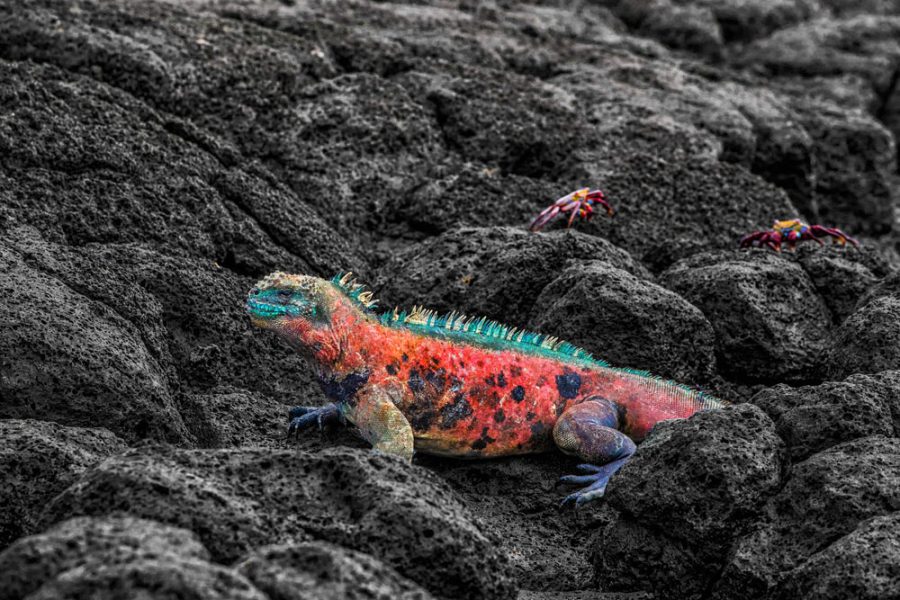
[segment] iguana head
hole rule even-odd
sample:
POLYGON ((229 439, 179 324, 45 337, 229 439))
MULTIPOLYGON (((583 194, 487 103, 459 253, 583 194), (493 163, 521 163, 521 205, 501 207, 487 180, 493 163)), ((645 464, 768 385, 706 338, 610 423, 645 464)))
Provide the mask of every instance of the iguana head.
POLYGON ((246 309, 254 326, 275 331, 304 353, 316 352, 330 339, 331 315, 340 300, 341 293, 328 281, 317 277, 276 272, 265 277, 250 290, 246 302, 246 309))
POLYGON ((367 291, 347 274, 340 274, 330 281, 313 276, 297 275, 277 272, 269 275, 260 281, 250 290, 246 303, 246 308, 254 325, 275 331, 303 354, 310 355, 320 363, 327 364, 337 359, 342 353, 341 342, 357 323, 371 319, 371 308, 376 303, 367 291))
POLYGON ((265 328, 277 329, 292 321, 302 320, 311 324, 328 324, 328 307, 334 303, 329 294, 335 295, 333 288, 327 281, 312 276, 296 275, 277 272, 269 275, 260 281, 250 290, 246 303, 246 308, 254 325, 265 328))

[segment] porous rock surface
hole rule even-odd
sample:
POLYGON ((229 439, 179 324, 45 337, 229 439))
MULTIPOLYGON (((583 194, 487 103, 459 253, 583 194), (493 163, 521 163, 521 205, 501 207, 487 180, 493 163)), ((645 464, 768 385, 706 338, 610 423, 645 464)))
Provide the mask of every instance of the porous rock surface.
POLYGON ((610 523, 596 534, 593 559, 598 573, 603 572, 609 589, 622 590, 644 589, 674 598, 695 596, 703 593, 722 567, 728 548, 741 531, 758 516, 767 497, 778 490, 782 482, 785 465, 784 443, 776 434, 771 420, 756 407, 744 404, 717 411, 700 414, 687 421, 668 421, 658 425, 638 456, 623 468, 608 495, 608 506, 615 514, 610 523))
POLYGON ((84 472, 110 455, 123 451, 127 447, 123 441, 104 428, 85 428, 61 426, 50 421, 6 419, 0 421, 0 473, 5 484, 0 490, 0 505, 4 506, 0 514, 0 548, 4 548, 21 536, 36 532, 35 525, 39 515, 46 503, 80 477, 84 472))
POLYGON ((380 600, 396 598, 404 600, 431 600, 433 596, 417 585, 399 575, 392 569, 371 556, 324 542, 303 542, 290 544, 266 546, 256 550, 237 564, 237 570, 251 581, 271 599, 276 600, 309 597, 338 600, 361 600, 373 598, 380 600))
MULTIPOLYGON (((751 398, 750 402, 760 407, 773 419, 779 436, 785 441, 792 459, 802 460, 817 452, 842 442, 873 435, 897 435, 895 416, 900 408, 897 401, 897 394, 889 382, 885 386, 876 378, 863 375, 854 375, 843 381, 795 388, 782 384, 762 390, 751 398)), ((884 375, 896 377, 896 373, 888 372, 884 375)))
POLYGON ((616 365, 648 370, 673 379, 701 382, 710 378, 715 370, 714 335, 713 327, 700 310, 682 297, 650 281, 642 279, 602 261, 592 260, 573 264, 562 270, 557 278, 547 284, 536 299, 529 325, 538 331, 557 331, 559 336, 600 356, 613 357, 616 365), (593 332, 604 332, 599 339, 593 332))
MULTIPOLYGON (((735 544, 713 594, 715 598, 756 598, 783 593, 790 586, 795 570, 808 573, 823 566, 851 540, 843 541, 868 519, 894 514, 900 502, 898 483, 900 479, 900 446, 896 437, 872 436, 837 445, 793 466, 791 475, 782 489, 770 498, 763 510, 764 518, 735 544)), ((862 560, 877 559, 867 568, 878 569, 887 562, 896 562, 893 555, 883 556, 874 552, 862 560)), ((840 558, 851 563, 860 559, 848 552, 840 558)), ((836 589, 830 593, 848 593, 857 584, 850 580, 848 591, 836 589)), ((813 590, 806 588, 801 593, 811 595, 813 590)))
MULTIPOLYGON (((75 580, 84 578, 87 573, 98 568, 113 568, 142 561, 154 561, 167 564, 182 561, 204 562, 209 560, 209 553, 193 532, 149 520, 128 516, 118 517, 79 517, 62 522, 41 533, 20 539, 0 555, 0 581, 6 598, 21 599, 64 576, 71 586, 75 580), (76 574, 67 575, 71 570, 80 569, 76 574)), ((55 585, 65 586, 64 581, 55 585)))
POLYGON ((602 0, 586 3, 545 0, 292 1, 260 0, 0 0, 0 552, 0 592, 18 597, 289 598, 377 597, 622 598, 875 598, 898 594, 900 390, 900 257, 897 246, 897 137, 900 133, 900 4, 893 0, 602 0), (556 510, 563 491, 553 484, 576 463, 559 453, 475 462, 417 456, 413 466, 373 454, 347 429, 309 434, 290 449, 283 440, 287 408, 325 402, 312 371, 286 344, 249 326, 241 304, 254 281, 275 269, 324 276, 351 269, 371 284, 385 307, 418 305, 479 315, 569 339, 616 366, 644 368, 744 404, 656 427, 600 500, 577 512, 556 510), (790 217, 842 228, 864 246, 739 251, 738 237, 790 217), (556 198, 583 185, 603 189, 616 211, 566 230, 560 218, 537 234, 526 230, 531 218, 556 198))
POLYGON ((101 463, 50 503, 42 516, 46 524, 81 515, 100 515, 122 512, 179 526, 196 532, 216 562, 232 563, 244 554, 267 543, 320 539, 375 555, 406 576, 441 596, 482 598, 509 597, 514 589, 508 570, 507 559, 495 549, 495 539, 470 520, 463 505, 439 478, 416 467, 407 466, 399 458, 339 447, 314 454, 284 449, 181 450, 165 447, 132 450, 101 463))
POLYGON ((827 307, 800 265, 764 250, 747 253, 732 250, 727 252, 701 253, 676 263, 661 276, 663 284, 702 310, 716 332, 716 352, 723 374, 734 379, 744 381, 810 380, 816 378, 820 360, 828 341, 830 317, 827 307))

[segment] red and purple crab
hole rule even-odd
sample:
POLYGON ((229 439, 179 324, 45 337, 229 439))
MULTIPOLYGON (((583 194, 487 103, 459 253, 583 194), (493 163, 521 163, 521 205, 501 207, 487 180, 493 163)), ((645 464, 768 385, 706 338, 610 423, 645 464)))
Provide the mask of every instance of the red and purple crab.
POLYGON ((767 246, 780 253, 782 244, 786 243, 790 249, 794 249, 797 243, 808 240, 812 240, 821 245, 825 244, 821 238, 831 237, 833 242, 842 246, 849 242, 855 247, 859 247, 859 242, 838 229, 817 225, 808 225, 797 219, 774 221, 772 229, 753 232, 741 238, 739 243, 741 248, 767 246))
POLYGON ((602 191, 582 188, 557 199, 553 204, 542 211, 532 222, 529 227, 530 231, 537 231, 541 229, 560 213, 569 214, 569 218, 566 226, 571 227, 577 215, 588 222, 593 217, 594 207, 597 203, 604 208, 610 217, 614 211, 606 199, 602 191))

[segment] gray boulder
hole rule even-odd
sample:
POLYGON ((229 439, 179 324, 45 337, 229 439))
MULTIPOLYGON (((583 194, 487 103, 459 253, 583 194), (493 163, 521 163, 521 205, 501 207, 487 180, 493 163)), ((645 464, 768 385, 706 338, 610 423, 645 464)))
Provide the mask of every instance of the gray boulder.
MULTIPOLYGON (((811 569, 816 569, 815 555, 826 552, 822 559, 840 552, 842 545, 839 540, 851 533, 865 520, 894 513, 900 505, 900 439, 872 436, 851 441, 829 448, 792 467, 791 474, 786 483, 764 506, 764 518, 736 543, 711 597, 719 599, 731 598, 736 600, 766 597, 790 578, 793 570, 812 560, 811 569), (833 551, 827 549, 837 543, 833 551)), ((833 592, 846 598, 857 584, 850 578, 847 589, 837 588, 833 592)))
POLYGON ((247 578, 271 600, 301 600, 307 598, 319 600, 432 600, 432 595, 378 560, 366 554, 323 542, 306 542, 301 543, 267 546, 258 549, 237 563, 236 570, 247 578))
POLYGON ((804 460, 813 454, 842 442, 873 435, 895 435, 895 430, 892 409, 896 402, 891 402, 885 387, 872 379, 864 376, 854 376, 842 382, 828 382, 817 385, 794 388, 781 384, 757 393, 750 401, 764 410, 776 424, 776 431, 786 442, 790 456, 795 461, 804 460))
POLYGON ((818 376, 822 354, 827 346, 831 317, 807 274, 800 266, 766 250, 745 252, 736 251, 702 254, 679 262, 663 274, 660 279, 662 284, 682 296, 701 310, 715 330, 717 361, 724 376, 742 381, 807 381, 818 376))
POLYGON ((36 521, 45 504, 70 485, 88 469, 112 454, 124 451, 125 443, 106 429, 69 427, 48 421, 4 419, 0 421, 0 521, 0 551, 21 536, 35 533, 36 521))
POLYGON ((643 369, 683 382, 707 381, 713 374, 715 362, 713 328, 697 308, 673 292, 600 261, 590 261, 570 265, 542 290, 533 307, 530 325, 535 330, 550 333, 584 348, 615 366, 643 369))
POLYGON ((43 514, 46 525, 76 516, 121 513, 153 519, 196 532, 217 562, 232 562, 256 547, 290 541, 324 540, 376 556, 408 578, 440 597, 509 598, 515 594, 506 559, 496 550, 495 542, 470 515, 453 493, 432 474, 390 456, 345 448, 325 450, 317 454, 287 450, 260 449, 187 451, 163 446, 149 446, 103 462, 53 501, 43 514))
POLYGON ((780 488, 785 464, 785 445, 776 435, 771 421, 759 408, 743 404, 721 410, 700 413, 687 420, 664 421, 656 426, 634 456, 611 480, 607 493, 609 506, 618 512, 611 523, 594 537, 593 558, 597 577, 611 590, 647 590, 666 598, 700 597, 716 579, 731 543, 760 513, 768 497, 780 488))

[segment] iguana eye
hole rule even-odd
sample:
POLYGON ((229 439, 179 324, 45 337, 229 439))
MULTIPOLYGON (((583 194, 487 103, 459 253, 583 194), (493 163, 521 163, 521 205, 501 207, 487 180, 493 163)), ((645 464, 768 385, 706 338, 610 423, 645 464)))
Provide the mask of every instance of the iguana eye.
POLYGON ((280 290, 277 292, 279 297, 284 298, 288 298, 292 295, 292 291, 288 290, 280 290))

